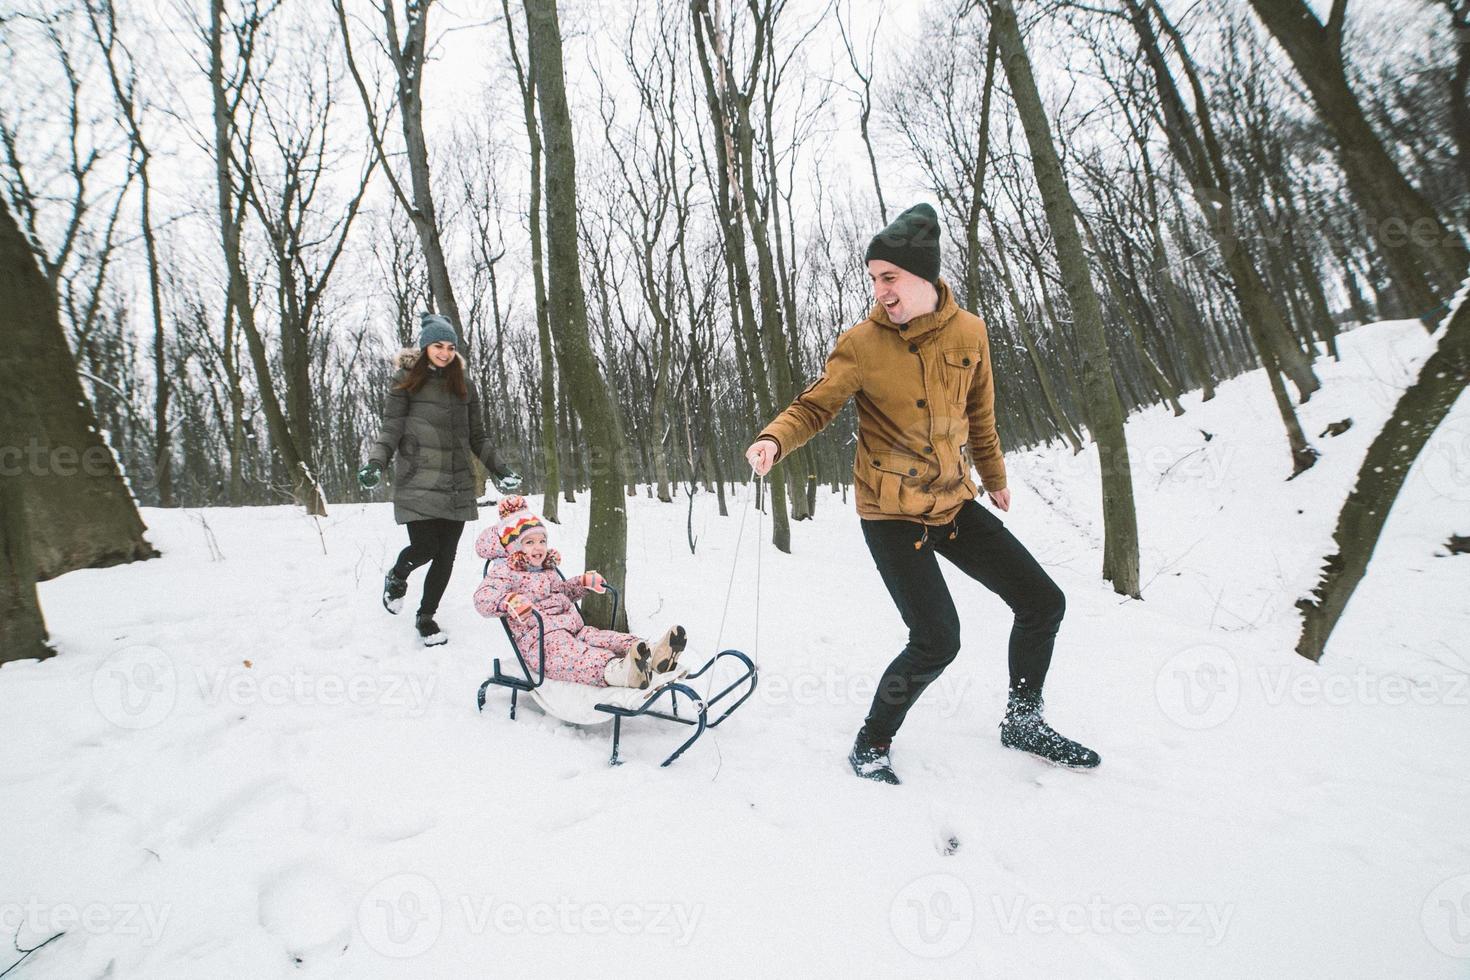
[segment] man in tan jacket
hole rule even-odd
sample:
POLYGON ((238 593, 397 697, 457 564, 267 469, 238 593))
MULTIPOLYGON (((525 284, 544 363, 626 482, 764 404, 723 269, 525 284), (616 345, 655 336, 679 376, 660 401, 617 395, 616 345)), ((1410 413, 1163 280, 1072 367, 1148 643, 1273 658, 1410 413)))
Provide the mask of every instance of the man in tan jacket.
POLYGON ((986 326, 978 316, 958 308, 948 285, 940 276, 938 220, 932 207, 922 203, 906 211, 872 240, 865 256, 876 302, 867 318, 839 336, 820 377, 763 430, 747 451, 747 459, 760 476, 828 424, 849 398, 856 398, 859 426, 854 475, 856 505, 870 554, 909 631, 908 644, 884 672, 849 759, 857 775, 896 785, 889 747, 913 702, 960 652, 960 620, 935 556, 940 555, 1000 596, 1016 614, 1009 641, 1010 688, 1001 742, 1069 768, 1093 768, 1101 761, 1096 753, 1056 733, 1042 718, 1041 692, 1065 606, 1064 594, 1002 522, 974 499, 979 491, 969 472, 973 463, 994 506, 1004 512, 1011 506, 1004 461, 995 425, 993 380, 986 326))

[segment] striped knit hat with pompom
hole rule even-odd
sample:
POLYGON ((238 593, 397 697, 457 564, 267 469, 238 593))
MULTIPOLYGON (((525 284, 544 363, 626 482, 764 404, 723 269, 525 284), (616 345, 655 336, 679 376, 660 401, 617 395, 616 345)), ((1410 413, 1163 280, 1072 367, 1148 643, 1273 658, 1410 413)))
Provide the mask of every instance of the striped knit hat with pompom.
POLYGON ((531 512, 524 497, 517 495, 503 497, 499 504, 500 519, 495 528, 497 539, 509 555, 521 551, 523 535, 533 529, 546 529, 540 517, 531 512))

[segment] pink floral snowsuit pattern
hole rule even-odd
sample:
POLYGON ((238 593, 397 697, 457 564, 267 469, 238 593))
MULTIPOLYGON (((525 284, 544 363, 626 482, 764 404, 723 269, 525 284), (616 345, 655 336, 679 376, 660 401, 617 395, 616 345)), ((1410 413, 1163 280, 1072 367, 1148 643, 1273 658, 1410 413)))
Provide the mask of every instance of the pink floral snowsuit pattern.
POLYGON ((505 600, 514 593, 525 597, 541 615, 545 628, 545 678, 606 687, 605 668, 608 661, 624 654, 639 641, 636 636, 587 626, 574 603, 589 593, 589 588, 562 579, 555 570, 559 557, 554 550, 549 551, 542 568, 513 569, 493 527, 481 532, 476 543, 477 554, 492 561, 487 575, 474 594, 475 609, 485 617, 506 619, 518 648, 535 675, 538 655, 536 618, 528 614, 520 621, 509 615, 505 600))

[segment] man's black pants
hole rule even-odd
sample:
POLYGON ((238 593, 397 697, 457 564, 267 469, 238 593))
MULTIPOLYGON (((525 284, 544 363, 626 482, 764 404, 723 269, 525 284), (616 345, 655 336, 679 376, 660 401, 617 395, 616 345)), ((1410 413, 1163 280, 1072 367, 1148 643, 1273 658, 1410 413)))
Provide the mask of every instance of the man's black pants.
POLYGON ((457 547, 466 522, 434 518, 406 522, 411 544, 400 553, 393 570, 398 577, 406 579, 413 570, 425 564, 430 564, 424 585, 422 600, 417 615, 421 617, 434 615, 447 586, 455 561, 457 547))
POLYGON ((960 649, 960 620, 935 555, 939 554, 1007 602, 1015 617, 1009 640, 1010 687, 1014 691, 1039 694, 1050 663, 1055 637, 1065 610, 1065 596, 1023 545, 981 503, 967 500, 951 524, 926 527, 907 520, 862 520, 863 535, 882 578, 909 631, 909 642, 881 677, 865 724, 870 740, 880 742, 893 738, 913 703, 956 657, 960 649))

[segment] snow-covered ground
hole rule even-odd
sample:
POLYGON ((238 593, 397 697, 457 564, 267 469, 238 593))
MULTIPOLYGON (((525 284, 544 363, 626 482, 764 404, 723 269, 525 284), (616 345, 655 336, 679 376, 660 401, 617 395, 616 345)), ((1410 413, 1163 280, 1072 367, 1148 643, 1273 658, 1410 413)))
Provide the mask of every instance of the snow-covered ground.
MULTIPOLYGON (((441 618, 453 641, 430 651, 378 604, 382 571, 405 540, 387 505, 337 506, 320 525, 288 508, 145 512, 159 561, 71 573, 40 588, 59 657, 0 668, 0 929, 26 949, 64 930, 13 977, 273 977, 669 976, 1442 977, 1470 975, 1470 657, 1470 558, 1438 555, 1450 533, 1470 533, 1470 403, 1462 400, 1412 475, 1371 568, 1320 667, 1295 656, 1295 600, 1311 582, 1361 455, 1432 344, 1416 323, 1382 323, 1345 335, 1343 363, 1318 362, 1325 387, 1300 413, 1324 459, 1292 483, 1285 440, 1260 373, 1227 382, 1210 404, 1188 396, 1183 418, 1157 408, 1129 420, 1143 557, 1144 602, 1125 600, 1099 580, 1101 525, 1094 456, 1055 449, 1012 454, 1012 529, 1034 550, 1070 598, 1047 693, 1050 721, 1103 754, 1096 773, 1061 772, 999 746, 1008 611, 974 582, 951 575, 965 628, 962 656, 914 711, 894 747, 902 788, 857 781, 843 760, 881 670, 903 643, 903 629, 865 552, 852 507, 825 495, 787 557, 762 542, 770 528, 739 496, 723 520, 708 497, 695 500, 696 556, 685 543, 685 504, 630 500, 629 581, 633 625, 649 633, 682 621, 699 653, 713 651, 729 591, 722 643, 755 654, 763 674, 757 696, 668 770, 656 767, 672 737, 646 722, 626 726, 623 767, 608 767, 608 729, 571 729, 528 708, 512 723, 502 691, 477 715, 473 696, 505 639, 469 605, 478 570, 469 531, 441 618), (1317 434, 1344 416, 1355 425, 1337 439, 1317 434)), ((552 533, 570 571, 581 569, 585 501, 552 533)))

